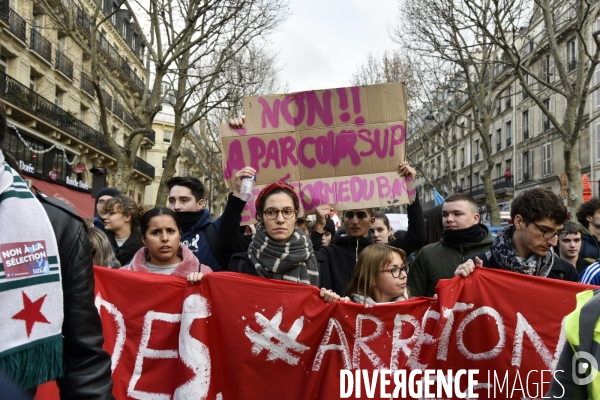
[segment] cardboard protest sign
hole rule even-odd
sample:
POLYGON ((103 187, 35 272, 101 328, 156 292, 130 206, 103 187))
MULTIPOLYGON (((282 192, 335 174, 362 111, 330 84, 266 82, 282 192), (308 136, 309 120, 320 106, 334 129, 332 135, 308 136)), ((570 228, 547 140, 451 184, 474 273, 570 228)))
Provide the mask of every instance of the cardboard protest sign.
POLYGON ((294 183, 299 192, 303 208, 309 214, 320 204, 334 204, 336 209, 376 207, 411 203, 415 193, 412 180, 397 175, 398 165, 405 160, 406 144, 406 89, 403 83, 361 86, 246 98, 243 102, 247 125, 241 129, 233 129, 227 124, 220 125, 224 176, 231 186, 235 181, 235 173, 245 166, 251 166, 257 170, 257 189, 278 180, 294 183))

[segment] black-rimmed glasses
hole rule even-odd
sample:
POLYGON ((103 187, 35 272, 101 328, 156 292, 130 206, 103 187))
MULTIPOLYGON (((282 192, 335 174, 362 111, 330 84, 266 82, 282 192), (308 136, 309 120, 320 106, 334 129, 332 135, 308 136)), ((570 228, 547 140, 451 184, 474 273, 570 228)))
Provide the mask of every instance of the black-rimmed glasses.
POLYGON ((406 274, 408 274, 409 265, 403 265, 400 267, 393 267, 392 269, 380 270, 380 272, 390 272, 392 276, 392 277, 396 278, 400 277, 401 273, 403 272, 406 274))
POLYGON ((558 236, 559 239, 564 238, 567 234, 566 230, 565 229, 555 230, 557 231, 551 230, 545 230, 543 229, 533 221, 531 223, 537 227, 542 233, 545 240, 549 240, 553 238, 554 236, 558 236))
POLYGON ((271 220, 272 220, 276 219, 279 213, 282 212, 281 213, 285 219, 290 219, 296 215, 296 211, 294 208, 290 207, 286 207, 282 209, 271 208, 267 208, 263 213, 265 217, 271 220))

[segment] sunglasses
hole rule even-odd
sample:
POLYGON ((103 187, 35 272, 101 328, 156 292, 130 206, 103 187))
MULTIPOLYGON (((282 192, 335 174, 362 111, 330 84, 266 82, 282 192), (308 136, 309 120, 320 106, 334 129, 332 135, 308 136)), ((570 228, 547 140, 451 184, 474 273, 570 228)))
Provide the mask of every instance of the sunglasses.
POLYGON ((344 218, 349 219, 353 219, 356 215, 356 218, 361 219, 365 219, 369 217, 369 214, 365 211, 356 211, 349 210, 351 211, 346 211, 344 214, 344 218))

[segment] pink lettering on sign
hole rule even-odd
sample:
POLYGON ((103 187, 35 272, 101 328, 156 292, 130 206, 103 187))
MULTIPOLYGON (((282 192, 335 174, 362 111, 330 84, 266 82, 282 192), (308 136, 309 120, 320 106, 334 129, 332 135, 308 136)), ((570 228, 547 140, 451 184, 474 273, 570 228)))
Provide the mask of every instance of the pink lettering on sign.
POLYGON ((271 127, 279 129, 281 118, 289 125, 294 127, 305 124, 309 127, 318 126, 332 126, 334 122, 333 96, 335 92, 339 99, 339 105, 341 110, 340 119, 343 123, 349 123, 354 113, 354 124, 359 125, 365 124, 365 118, 360 115, 362 108, 360 92, 360 86, 350 87, 350 100, 346 88, 331 90, 302 92, 288 95, 282 99, 259 97, 257 101, 262 108, 261 115, 261 128, 271 127), (350 111, 350 102, 353 106, 350 111))
POLYGON ((241 142, 239 140, 235 140, 230 143, 228 151, 228 157, 224 174, 224 179, 230 179, 233 175, 233 171, 238 171, 245 167, 246 165, 244 158, 242 146, 241 142))
POLYGON ((327 182, 317 181, 313 183, 305 184, 301 184, 301 198, 303 203, 303 207, 307 210, 311 210, 322 204, 360 203, 371 200, 377 193, 380 199, 391 200, 407 195, 411 196, 416 194, 416 190, 412 189, 408 191, 406 182, 412 182, 411 178, 406 178, 396 177, 390 182, 388 175, 382 175, 378 176, 365 178, 358 176, 349 177, 347 180, 341 180, 333 182, 327 182))
POLYGON ((393 158, 397 153, 402 151, 406 136, 404 126, 400 124, 386 128, 375 128, 371 130, 365 127, 358 130, 344 129, 337 133, 332 130, 321 136, 302 138, 298 144, 294 135, 269 139, 259 136, 250 137, 245 143, 246 148, 245 154, 241 140, 234 139, 228 146, 228 156, 224 173, 225 179, 230 179, 234 173, 248 164, 258 171, 262 169, 279 169, 287 167, 300 165, 310 169, 322 166, 338 166, 342 160, 349 159, 352 165, 360 166, 363 159, 375 156, 379 159, 393 158), (364 143, 368 144, 368 148, 359 152, 358 148, 364 147, 364 143), (244 154, 249 155, 249 162, 245 159, 244 154))

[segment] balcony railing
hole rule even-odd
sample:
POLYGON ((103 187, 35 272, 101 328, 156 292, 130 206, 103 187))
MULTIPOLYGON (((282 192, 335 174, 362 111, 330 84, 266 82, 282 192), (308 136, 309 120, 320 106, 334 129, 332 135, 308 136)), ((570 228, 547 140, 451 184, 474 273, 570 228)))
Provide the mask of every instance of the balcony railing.
POLYGON ((0 0, 0 19, 4 20, 5 22, 9 23, 10 11, 10 6, 9 0, 0 0))
POLYGON ((154 130, 153 130, 147 134, 146 137, 147 138, 153 143, 155 143, 155 136, 156 134, 154 130))
POLYGON ((571 72, 575 70, 577 66, 577 60, 570 60, 568 63, 568 71, 571 72))
POLYGON ((514 176, 510 175, 508 177, 506 176, 501 177, 497 178, 492 181, 493 185, 494 191, 496 191, 504 189, 512 189, 513 187, 513 177, 514 176))
POLYGON ((119 101, 115 99, 113 102, 113 108, 112 110, 114 115, 120 118, 121 119, 123 119, 124 112, 124 108, 123 107, 119 101))
POLYGON ((86 31, 89 36, 90 33, 90 22, 88 17, 84 11, 79 7, 75 5, 76 13, 76 20, 79 25, 86 31))
POLYGON ((102 90, 102 92, 104 100, 105 107, 110 111, 112 110, 113 98, 104 90, 102 90))
POLYGON ((136 125, 135 120, 131 114, 129 112, 125 111, 124 114, 124 120, 125 124, 126 124, 133 128, 136 125))
POLYGON ((82 71, 81 78, 81 88, 92 97, 95 97, 95 93, 93 84, 91 79, 88 75, 83 72, 82 71))
POLYGON ((508 139, 507 137, 506 143, 506 147, 510 147, 512 143, 512 139, 510 136, 508 139))
POLYGON ((26 42, 26 21, 14 11, 15 10, 10 9, 9 18, 9 26, 8 30, 12 33, 19 39, 24 42, 26 42))
POLYGON ((527 171, 525 172, 523 172, 523 182, 527 182, 531 180, 531 177, 529 172, 527 171))
POLYGON ((50 63, 52 62, 52 46, 51 42, 46 39, 41 33, 36 30, 36 28, 31 28, 30 48, 32 49, 37 53, 43 58, 50 63))
POLYGON ((71 79, 73 79, 73 62, 60 51, 58 49, 56 52, 56 57, 55 64, 56 68, 66 76, 71 79))
MULTIPOLYGON (((3 72, 0 71, 0 96, 6 100, 27 111, 39 118, 62 129, 74 137, 92 147, 110 155, 112 152, 108 146, 102 133, 99 132, 86 124, 73 115, 56 105, 20 83, 3 72)), ((142 160, 136 157, 134 164, 134 168, 152 178, 154 178, 154 167, 142 160)))
MULTIPOLYGON (((462 187, 464 186, 453 187, 453 192, 458 193, 465 192, 471 195, 472 197, 481 196, 485 194, 484 183, 479 184, 468 188, 462 187)), ((492 180, 493 189, 496 191, 507 189, 513 189, 513 176, 511 175, 507 177, 503 176, 492 180)))
POLYGON ((119 69, 134 85, 140 92, 146 87, 144 83, 131 68, 129 64, 119 53, 115 47, 110 44, 101 32, 97 31, 97 45, 102 50, 109 60, 111 67, 119 69))

